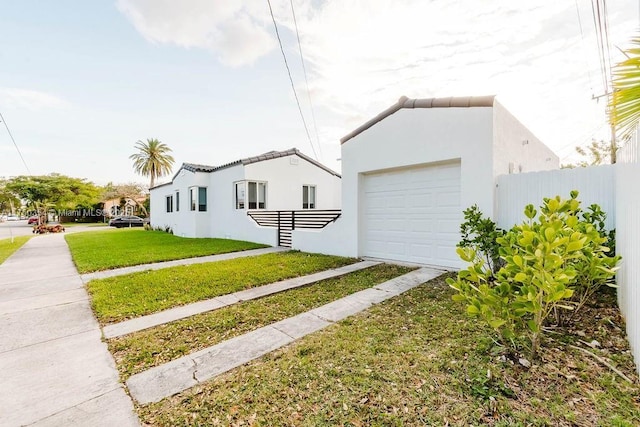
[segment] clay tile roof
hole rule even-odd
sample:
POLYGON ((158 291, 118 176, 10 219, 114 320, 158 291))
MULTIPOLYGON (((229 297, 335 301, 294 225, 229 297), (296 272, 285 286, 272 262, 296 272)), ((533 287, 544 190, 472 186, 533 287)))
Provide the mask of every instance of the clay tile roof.
POLYGON ((342 138, 340 143, 344 143, 401 109, 405 108, 409 109, 420 108, 459 108, 482 107, 493 107, 495 96, 490 94, 489 96, 477 96, 457 97, 435 98, 413 99, 402 96, 398 102, 380 113, 342 138))
POLYGON ((189 171, 192 172, 210 172, 216 169, 216 167, 214 166, 190 163, 183 163, 180 169, 184 169, 189 171))
POLYGON ((335 176, 342 177, 338 173, 332 170, 315 160, 305 155, 296 148, 292 148, 284 151, 270 151, 259 155, 238 160, 215 168, 214 171, 240 164, 246 165, 263 161, 287 156, 296 155, 335 176))

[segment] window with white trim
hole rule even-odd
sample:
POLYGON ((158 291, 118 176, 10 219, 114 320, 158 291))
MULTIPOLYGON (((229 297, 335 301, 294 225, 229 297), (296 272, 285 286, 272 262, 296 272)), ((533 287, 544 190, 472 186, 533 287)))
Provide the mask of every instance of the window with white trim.
POLYGON ((207 187, 193 187, 189 189, 190 194, 190 210, 192 211, 207 212, 207 187))
POLYGON ((180 208, 180 195, 179 191, 176 191, 175 194, 175 211, 178 212, 180 208))
POLYGON ((166 197, 166 212, 171 213, 169 212, 173 212, 173 196, 171 195, 167 196, 166 197))
POLYGON ((235 198, 235 208, 238 209, 245 209, 245 182, 236 182, 235 184, 234 182, 235 198))
POLYGON ((302 209, 316 209, 316 185, 302 185, 302 209))
POLYGON ((248 209, 266 209, 266 182, 256 182, 250 181, 247 182, 248 204, 248 209))
POLYGON ((251 181, 234 182, 235 209, 266 209, 267 182, 251 181))

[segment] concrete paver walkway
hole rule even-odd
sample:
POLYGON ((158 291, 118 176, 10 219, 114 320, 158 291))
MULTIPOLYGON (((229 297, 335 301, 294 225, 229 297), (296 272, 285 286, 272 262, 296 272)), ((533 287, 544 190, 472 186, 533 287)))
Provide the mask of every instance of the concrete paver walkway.
POLYGON ((202 313, 222 308, 242 301, 246 301, 307 285, 323 280, 339 276, 381 264, 379 261, 365 261, 308 275, 285 280, 213 298, 166 310, 156 313, 105 326, 103 332, 105 338, 112 338, 160 325, 202 313))
POLYGON ((140 403, 156 402, 187 389, 286 345, 306 335, 324 328, 336 322, 404 292, 442 274, 443 271, 427 268, 422 268, 368 289, 353 294, 307 312, 261 328, 132 376, 126 382, 132 396, 140 403))
POLYGON ((270 247, 222 254, 167 261, 133 266, 84 274, 80 276, 85 283, 91 280, 112 277, 139 272, 151 270, 156 270, 173 267, 221 261, 272 253, 289 251, 289 248, 277 247, 270 247))
POLYGON ((41 426, 139 426, 131 400, 120 383, 113 359, 101 338, 101 332, 91 310, 88 296, 73 263, 63 235, 37 235, 0 266, 0 426, 36 425, 41 426))

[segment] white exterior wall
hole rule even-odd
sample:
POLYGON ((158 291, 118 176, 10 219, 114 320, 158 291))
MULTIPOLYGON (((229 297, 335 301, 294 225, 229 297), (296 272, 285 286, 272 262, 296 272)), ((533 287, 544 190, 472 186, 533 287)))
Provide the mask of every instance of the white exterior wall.
POLYGON ((503 174, 528 172, 559 169, 559 157, 544 144, 506 109, 498 102, 494 101, 494 149, 493 172, 495 177, 503 174))
POLYGON ((615 228, 616 203, 615 168, 611 165, 603 165, 583 168, 567 169, 519 174, 502 175, 497 178, 496 199, 496 212, 494 219, 500 228, 509 229, 514 225, 522 223, 526 219, 523 212, 526 204, 532 204, 538 209, 545 197, 554 197, 558 195, 564 199, 568 198, 572 190, 578 190, 582 209, 586 210, 590 204, 597 203, 607 214, 606 226, 609 230, 615 228))
POLYGON ((234 182, 245 180, 245 166, 240 164, 210 173, 212 179, 212 196, 213 208, 209 217, 211 233, 208 237, 225 238, 261 243, 273 246, 277 246, 277 230, 270 228, 260 227, 247 215, 247 211, 243 209, 235 209, 234 182))
POLYGON ((181 170, 172 183, 151 190, 151 209, 150 222, 153 227, 164 227, 169 226, 173 231, 174 235, 184 237, 208 237, 210 233, 207 215, 211 209, 210 174, 202 172, 193 172, 181 170), (191 211, 190 206, 189 189, 194 186, 207 187, 207 212, 191 211), (174 196, 174 212, 166 213, 166 198, 169 194, 174 196), (180 194, 180 202, 179 211, 176 211, 176 203, 175 194, 178 190, 180 194))
POLYGON ((493 212, 494 180, 492 165, 493 111, 491 107, 462 108, 402 109, 342 144, 342 218, 325 228, 322 232, 296 231, 293 235, 293 244, 296 249, 347 256, 360 256, 359 230, 362 180, 365 173, 440 162, 461 160, 461 206, 466 207, 476 203, 485 212, 493 212))
POLYGON ((316 209, 340 209, 341 178, 330 174, 324 170, 296 155, 292 155, 245 165, 245 180, 267 181, 267 199, 266 210, 302 210, 302 185, 316 185, 316 209))
MULTIPOLYGON (((616 195, 617 199, 616 222, 616 250, 622 257, 621 267, 617 274, 618 294, 618 303, 621 311, 626 321, 628 339, 636 362, 640 361, 640 312, 637 308, 640 304, 640 193, 637 187, 640 180, 640 160, 637 155, 640 147, 637 133, 636 138, 621 150, 618 155, 618 159, 623 163, 616 164, 616 195)), ((640 363, 635 364, 640 372, 640 363)))

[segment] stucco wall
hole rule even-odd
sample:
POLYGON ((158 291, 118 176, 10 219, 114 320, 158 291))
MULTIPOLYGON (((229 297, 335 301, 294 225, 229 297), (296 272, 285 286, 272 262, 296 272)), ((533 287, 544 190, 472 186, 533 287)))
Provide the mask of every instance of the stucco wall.
POLYGON ((210 174, 202 172, 190 172, 183 169, 175 178, 172 183, 151 190, 151 209, 150 222, 153 227, 164 227, 168 226, 172 228, 174 235, 185 237, 208 237, 210 233, 208 215, 212 207, 210 174), (194 186, 207 187, 207 212, 190 211, 189 188, 194 186), (166 198, 169 194, 174 196, 174 212, 166 213, 166 198), (180 208, 177 212, 175 194, 177 190, 180 194, 180 208))
POLYGON ((316 185, 317 209, 340 209, 341 178, 330 174, 324 170, 296 155, 284 157, 253 163, 245 166, 245 176, 247 180, 268 181, 267 190, 267 210, 297 210, 302 209, 302 185, 316 185))
POLYGON ((486 212, 493 212, 493 194, 492 143, 493 123, 491 107, 402 109, 342 144, 342 218, 319 233, 299 231, 294 233, 293 244, 297 249, 351 256, 360 256, 360 249, 358 228, 360 212, 360 190, 364 173, 460 159, 461 163, 461 206, 465 207, 476 203, 486 212))
POLYGON ((498 101, 494 101, 494 110, 493 123, 494 131, 493 170, 494 176, 505 174, 559 169, 559 157, 543 143, 528 129, 520 122, 502 105, 498 101))
POLYGON ((232 183, 245 179, 245 166, 237 165, 211 173, 212 180, 212 194, 213 208, 209 217, 211 233, 210 237, 226 238, 249 241, 266 244, 273 246, 277 245, 277 235, 274 229, 260 227, 246 214, 246 210, 235 210, 234 187, 232 183))

